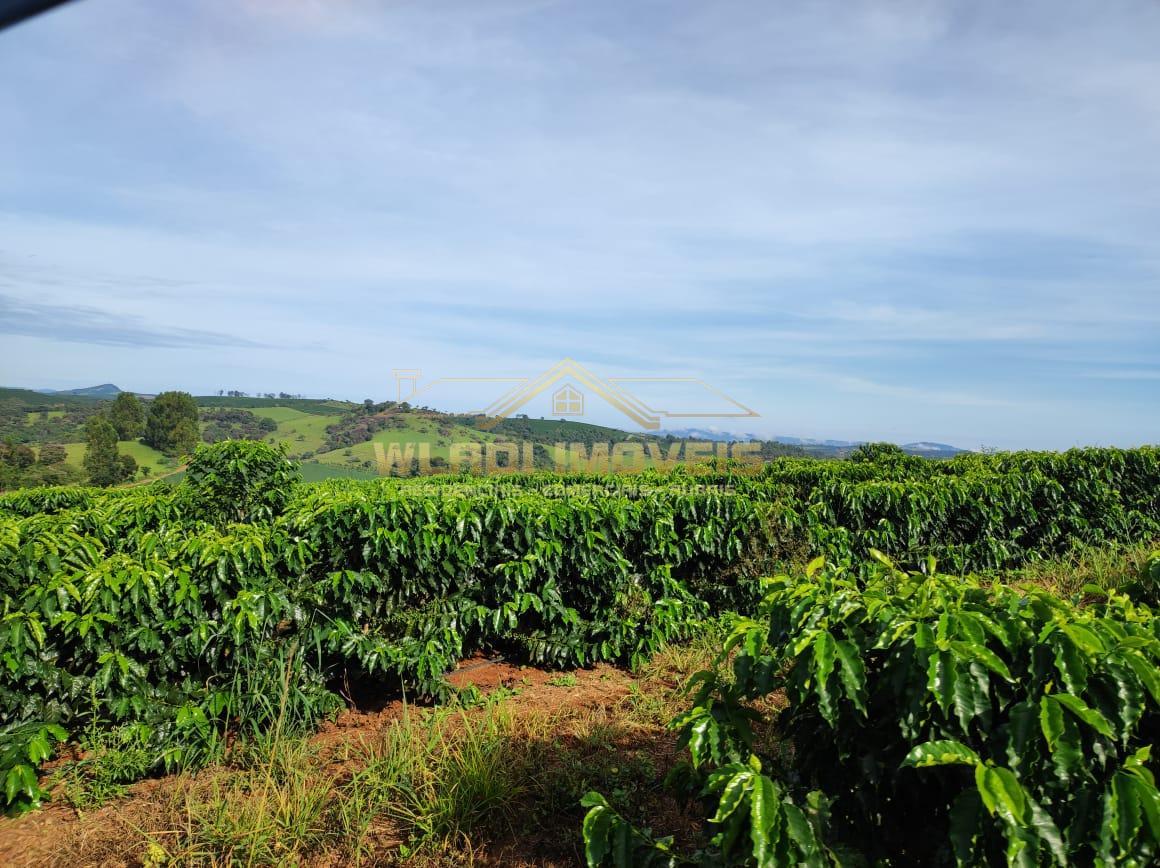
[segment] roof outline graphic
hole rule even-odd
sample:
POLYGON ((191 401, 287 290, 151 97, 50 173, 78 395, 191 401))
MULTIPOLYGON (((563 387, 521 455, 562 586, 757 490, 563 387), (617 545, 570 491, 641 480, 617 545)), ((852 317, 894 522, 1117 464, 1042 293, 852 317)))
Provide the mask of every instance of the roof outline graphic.
MULTIPOLYGON (((533 399, 564 379, 571 378, 585 387, 646 430, 658 430, 662 419, 685 418, 755 418, 758 413, 700 378, 694 377, 601 377, 567 356, 536 377, 443 377, 432 380, 420 387, 417 381, 409 399, 428 391, 438 383, 481 383, 486 382, 515 383, 487 407, 469 414, 488 417, 485 428, 493 427, 519 410, 533 399), (697 385, 736 408, 736 411, 677 410, 654 407, 630 392, 623 383, 680 383, 697 385)), ((418 374, 417 369, 406 369, 408 375, 418 374)))

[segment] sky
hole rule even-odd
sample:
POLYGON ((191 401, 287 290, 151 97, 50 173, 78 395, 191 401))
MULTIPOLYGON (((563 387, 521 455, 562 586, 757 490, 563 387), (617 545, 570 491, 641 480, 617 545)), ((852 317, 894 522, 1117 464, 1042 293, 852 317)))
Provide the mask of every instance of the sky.
MULTIPOLYGON (((356 400, 395 398, 397 367, 431 377, 532 377, 567 356, 605 377, 699 377, 760 415, 688 424, 769 435, 846 439, 937 440, 968 448, 1056 448, 1160 442, 1160 3, 1150 0, 729 2, 492 0, 401 2, 346 0, 81 0, 0 33, 0 385, 67 389, 110 381, 130 391, 283 391, 356 400)), ((591 421, 617 420, 589 400, 591 421)))

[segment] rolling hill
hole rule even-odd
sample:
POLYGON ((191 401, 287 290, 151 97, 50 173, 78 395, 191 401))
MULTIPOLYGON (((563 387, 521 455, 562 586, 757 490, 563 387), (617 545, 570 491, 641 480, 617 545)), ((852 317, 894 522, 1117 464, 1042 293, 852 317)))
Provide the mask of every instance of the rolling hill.
MULTIPOLYGON (((203 415, 200 428, 207 439, 228 436, 260 436, 269 442, 283 445, 291 457, 301 462, 307 480, 341 476, 364 477, 376 474, 378 455, 403 455, 408 445, 426 450, 435 468, 450 463, 453 443, 532 442, 536 466, 548 466, 553 447, 561 443, 586 445, 687 440, 758 443, 762 459, 786 454, 832 458, 846 457, 859 443, 855 441, 813 440, 786 436, 767 438, 754 434, 695 428, 642 433, 577 421, 520 416, 496 420, 386 402, 373 404, 314 398, 213 396, 194 398, 203 415), (212 421, 213 410, 238 410, 242 419, 249 419, 249 435, 212 421)), ((58 442, 66 447, 67 463, 80 469, 84 451, 84 423, 123 390, 108 382, 98 386, 59 391, 0 388, 0 437, 35 446, 58 442)), ((179 463, 136 441, 121 441, 118 449, 150 469, 152 476, 176 478, 179 463)), ((908 454, 943 459, 963 451, 945 443, 921 441, 901 445, 908 454)))

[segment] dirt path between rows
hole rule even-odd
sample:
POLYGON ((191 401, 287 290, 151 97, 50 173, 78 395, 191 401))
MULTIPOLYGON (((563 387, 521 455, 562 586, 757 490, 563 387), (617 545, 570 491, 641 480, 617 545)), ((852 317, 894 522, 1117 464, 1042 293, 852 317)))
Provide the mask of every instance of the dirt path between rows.
MULTIPOLYGON (((58 793, 44 808, 18 818, 0 818, 0 866, 85 865, 124 866, 144 864, 138 854, 125 855, 130 846, 141 847, 135 818, 166 791, 175 787, 176 775, 133 783, 127 794, 83 815, 70 807, 58 793), (78 853, 102 853, 101 859, 77 858, 78 853)), ((505 688, 504 705, 514 715, 613 710, 627 698, 634 680, 628 673, 605 664, 569 673, 549 672, 478 657, 463 661, 448 679, 455 688, 476 687, 484 696, 505 688)), ((311 740, 323 754, 338 757, 346 746, 374 738, 404 713, 404 701, 393 698, 380 704, 364 701, 364 708, 349 708, 332 721, 324 722, 311 740)), ((472 854, 476 864, 541 866, 575 864, 572 859, 540 858, 527 850, 533 843, 498 845, 497 852, 472 854)), ((392 864, 390 859, 372 864, 392 864)), ((325 859, 318 864, 338 864, 325 859)))

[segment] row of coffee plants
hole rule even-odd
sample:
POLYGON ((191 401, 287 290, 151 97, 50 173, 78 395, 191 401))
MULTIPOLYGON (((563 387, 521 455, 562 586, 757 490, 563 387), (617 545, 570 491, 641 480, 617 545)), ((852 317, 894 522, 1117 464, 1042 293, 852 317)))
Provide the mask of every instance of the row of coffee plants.
POLYGON ((93 724, 142 727, 158 767, 203 762, 238 728, 260 730, 276 719, 304 727, 338 706, 340 692, 404 688, 412 694, 440 696, 448 668, 474 650, 491 649, 540 666, 576 666, 602 660, 635 663, 690 629, 707 611, 749 610, 759 597, 757 576, 773 562, 797 560, 817 550, 844 557, 879 546, 908 562, 933 553, 964 569, 1000 565, 1081 545, 1156 533, 1160 518, 1152 493, 1158 477, 1157 450, 1097 450, 1027 458, 1041 469, 963 466, 963 474, 892 464, 786 461, 749 476, 730 469, 623 477, 538 476, 472 479, 340 481, 305 486, 282 455, 263 443, 235 441, 200 447, 183 484, 104 492, 87 489, 31 489, 0 497, 0 773, 8 806, 26 806, 41 797, 34 771, 58 738, 93 724), (1069 498, 1064 472, 1074 485, 1091 485, 1076 501, 1069 498))
MULTIPOLYGON (((739 618, 713 670, 694 676, 691 708, 672 721, 689 753, 689 767, 673 777, 706 803, 712 837, 705 850, 684 856, 627 823, 594 794, 584 828, 589 864, 879 864, 1146 865, 1160 859, 1160 802, 1152 750, 1160 736, 1160 617, 1125 594, 1092 588, 1083 607, 1040 590, 1023 591, 935 573, 905 573, 877 552, 878 563, 859 572, 814 562, 802 575, 771 579, 753 618, 739 618), (766 723, 751 703, 782 691, 789 704, 777 715, 774 743, 758 737, 766 723)), ((1158 554, 1131 590, 1152 595, 1158 554)))
POLYGON ((0 767, 7 807, 17 810, 42 798, 35 770, 61 737, 92 725, 139 727, 160 768, 204 762, 241 728, 259 732, 275 722, 304 728, 339 705, 339 693, 373 688, 439 697, 455 661, 482 648, 544 666, 578 666, 605 659, 631 665, 687 631, 708 612, 707 600, 694 592, 741 558, 761 512, 749 498, 662 492, 638 500, 606 496, 564 501, 528 492, 512 497, 465 493, 412 492, 385 486, 296 486, 289 462, 261 443, 230 441, 200 449, 182 486, 174 490, 157 487, 84 500, 72 508, 44 491, 51 512, 21 516, 30 494, 9 500, 13 514, 0 518, 0 767))

